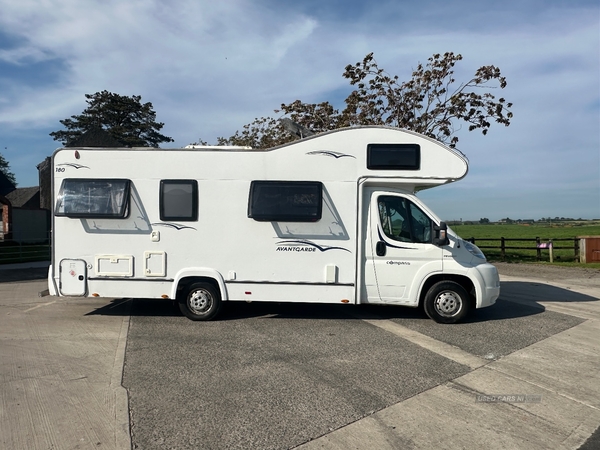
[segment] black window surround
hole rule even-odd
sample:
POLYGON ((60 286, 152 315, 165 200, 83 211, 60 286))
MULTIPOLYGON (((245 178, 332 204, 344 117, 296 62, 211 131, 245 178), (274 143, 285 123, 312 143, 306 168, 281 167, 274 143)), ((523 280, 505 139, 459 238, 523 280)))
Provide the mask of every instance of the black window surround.
POLYGON ((316 222, 322 218, 322 195, 323 187, 321 182, 309 181, 276 181, 266 180, 264 181, 251 181, 248 208, 248 217, 258 221, 287 222, 316 222))
POLYGON ((160 220, 167 221, 198 221, 198 184, 196 180, 171 179, 172 180, 161 180, 160 185, 159 205, 160 215, 160 220))
POLYGON ((59 192, 55 209, 55 215, 73 218, 103 218, 122 219, 128 217, 131 180, 127 179, 105 179, 83 178, 69 178, 63 180, 59 192))
POLYGON ((371 170, 420 170, 421 157, 419 144, 367 144, 367 168, 371 170))

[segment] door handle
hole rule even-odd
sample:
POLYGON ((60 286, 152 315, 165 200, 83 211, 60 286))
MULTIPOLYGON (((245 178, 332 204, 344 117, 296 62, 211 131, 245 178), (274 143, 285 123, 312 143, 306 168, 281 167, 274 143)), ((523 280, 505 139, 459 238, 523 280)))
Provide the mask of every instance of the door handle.
POLYGON ((384 241, 378 241, 376 245, 376 255, 379 256, 385 256, 387 247, 384 241))

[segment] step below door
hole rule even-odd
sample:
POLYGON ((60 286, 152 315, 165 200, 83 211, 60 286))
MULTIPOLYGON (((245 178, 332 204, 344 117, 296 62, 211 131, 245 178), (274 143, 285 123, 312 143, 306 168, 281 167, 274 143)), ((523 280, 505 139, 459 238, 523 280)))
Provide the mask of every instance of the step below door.
POLYGON ((85 296, 87 289, 87 269, 85 260, 67 259, 63 259, 60 263, 60 282, 59 286, 60 294, 64 296, 85 296))

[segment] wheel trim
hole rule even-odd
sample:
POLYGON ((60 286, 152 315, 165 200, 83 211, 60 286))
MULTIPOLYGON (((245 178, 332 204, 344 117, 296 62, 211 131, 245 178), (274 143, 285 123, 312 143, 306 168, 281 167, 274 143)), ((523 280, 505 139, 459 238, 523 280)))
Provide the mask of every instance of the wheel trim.
POLYGON ((190 310, 196 314, 203 314, 210 310, 213 304, 213 299, 211 294, 207 291, 203 289, 198 289, 189 294, 187 304, 190 310))
POLYGON ((435 310, 440 316, 447 317, 453 317, 460 313, 463 307, 462 298, 456 292, 450 291, 446 291, 439 293, 434 302, 434 306, 435 310))

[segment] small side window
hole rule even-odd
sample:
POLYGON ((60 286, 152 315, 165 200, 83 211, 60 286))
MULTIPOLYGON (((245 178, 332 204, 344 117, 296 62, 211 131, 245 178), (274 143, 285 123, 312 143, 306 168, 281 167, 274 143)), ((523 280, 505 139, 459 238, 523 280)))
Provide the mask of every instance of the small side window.
POLYGON ((252 181, 250 189, 248 212, 248 217, 258 221, 299 222, 315 222, 321 219, 322 213, 322 183, 318 182, 270 181, 252 181))
POLYGON ((367 147, 367 168, 371 170, 420 170, 420 144, 369 144, 367 147))
POLYGON ((161 180, 160 187, 160 220, 195 221, 198 219, 198 185, 196 180, 161 180))
POLYGON ((76 218, 125 218, 128 212, 130 185, 130 180, 122 179, 65 179, 62 183, 57 199, 55 215, 76 218))

